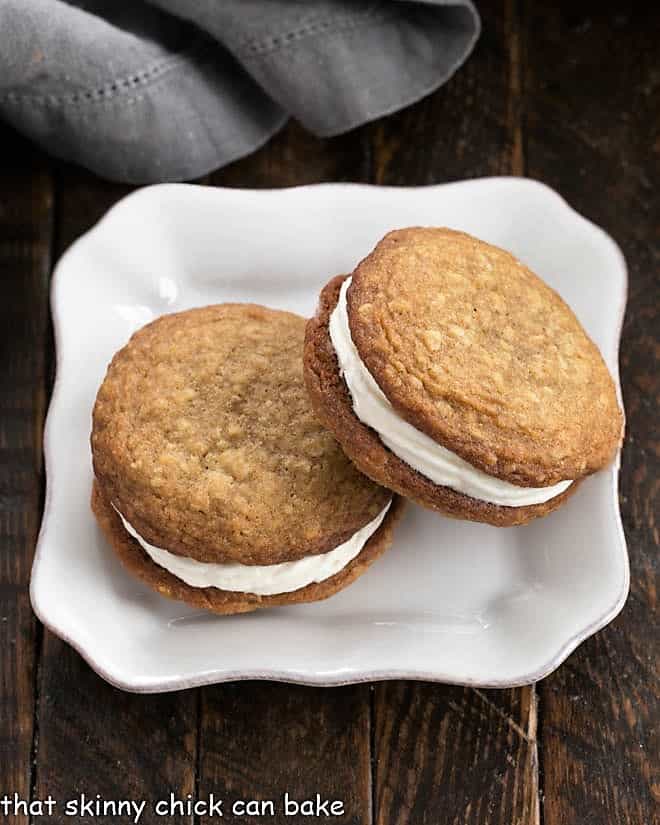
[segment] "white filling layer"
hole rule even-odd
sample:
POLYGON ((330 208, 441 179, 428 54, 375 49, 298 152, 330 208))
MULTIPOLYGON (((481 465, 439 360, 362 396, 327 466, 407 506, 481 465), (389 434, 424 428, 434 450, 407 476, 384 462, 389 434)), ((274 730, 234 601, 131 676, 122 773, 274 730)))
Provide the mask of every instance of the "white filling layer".
POLYGON ((126 531, 135 539, 155 563, 190 586, 198 588, 214 587, 228 591, 250 593, 263 596, 291 592, 313 583, 319 583, 335 575, 359 554, 368 540, 381 524, 390 506, 391 500, 378 516, 355 533, 350 539, 333 550, 324 554, 314 555, 294 561, 270 565, 243 565, 239 563, 207 563, 176 555, 164 549, 153 546, 144 540, 116 508, 126 531))
POLYGON ((520 487, 486 474, 439 444, 404 420, 394 409, 363 362, 352 339, 349 324, 346 294, 351 282, 350 276, 343 282, 337 305, 330 317, 329 332, 341 371, 350 393, 354 411, 358 419, 375 430, 384 444, 398 457, 431 481, 477 499, 498 505, 518 507, 542 503, 560 494, 571 485, 571 479, 554 485, 540 488, 520 487))

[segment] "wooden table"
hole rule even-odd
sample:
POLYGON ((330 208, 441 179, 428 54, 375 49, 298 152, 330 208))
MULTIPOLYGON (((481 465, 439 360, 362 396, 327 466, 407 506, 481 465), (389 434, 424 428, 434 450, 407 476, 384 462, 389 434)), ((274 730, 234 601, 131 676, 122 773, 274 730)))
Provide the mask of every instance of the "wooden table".
MULTIPOLYGON (((299 799, 316 794, 345 801, 344 823, 551 825, 652 824, 659 792, 657 747, 658 711, 653 620, 659 479, 658 380, 658 176, 652 177, 652 149, 658 150, 658 12, 626 12, 624 3, 479 1, 485 29, 473 57, 444 88, 407 110, 332 140, 315 140, 292 123, 261 151, 207 177, 210 185, 262 187, 335 180, 414 185, 498 174, 529 175, 556 187, 573 206, 609 231, 624 249, 630 272, 630 292, 620 354, 628 428, 622 463, 620 498, 632 569, 631 596, 621 616, 580 647, 558 671, 537 685, 498 692, 402 681, 322 690, 266 683, 240 683, 157 696, 129 695, 107 686, 66 644, 42 628, 31 612, 28 595, 30 566, 43 503, 42 427, 54 371, 47 285, 54 260, 130 188, 104 182, 77 168, 54 162, 4 128, 0 200, 0 353, 0 794, 16 792, 25 799, 68 799, 82 792, 114 799, 157 799, 169 793, 276 799, 286 790, 299 799)), ((182 815, 169 821, 204 824, 211 819, 182 815)), ((225 821, 310 821, 282 817, 242 820, 226 816, 225 821)), ((73 822, 60 811, 45 822, 73 822)), ((168 821, 145 813, 142 823, 168 821)))

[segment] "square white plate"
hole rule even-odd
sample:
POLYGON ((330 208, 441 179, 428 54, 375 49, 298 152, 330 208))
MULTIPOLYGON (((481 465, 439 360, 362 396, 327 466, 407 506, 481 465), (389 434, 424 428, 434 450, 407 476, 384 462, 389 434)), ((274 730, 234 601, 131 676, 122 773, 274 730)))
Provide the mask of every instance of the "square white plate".
POLYGON ((587 480, 563 509, 526 527, 505 529, 449 520, 410 505, 391 550, 351 587, 322 603, 272 609, 235 617, 216 617, 162 598, 125 573, 99 533, 89 507, 92 474, 89 441, 91 408, 109 359, 137 327, 163 313, 224 301, 252 301, 311 315, 321 286, 333 275, 351 270, 389 228, 420 224, 445 225, 466 231, 513 251, 566 299, 600 348, 613 374, 618 377, 617 349, 626 296, 626 269, 620 250, 606 234, 572 210, 556 193, 533 180, 496 178, 422 188, 390 188, 343 184, 258 192, 168 184, 141 189, 119 203, 63 256, 54 275, 52 302, 57 348, 57 378, 46 426, 47 500, 32 576, 31 597, 36 614, 51 630, 72 644, 105 679, 122 688, 140 692, 163 691, 228 680, 259 678, 325 685, 389 678, 411 678, 489 686, 508 686, 535 681, 554 669, 581 641, 611 620, 623 606, 628 590, 628 561, 617 502, 617 465, 587 480))

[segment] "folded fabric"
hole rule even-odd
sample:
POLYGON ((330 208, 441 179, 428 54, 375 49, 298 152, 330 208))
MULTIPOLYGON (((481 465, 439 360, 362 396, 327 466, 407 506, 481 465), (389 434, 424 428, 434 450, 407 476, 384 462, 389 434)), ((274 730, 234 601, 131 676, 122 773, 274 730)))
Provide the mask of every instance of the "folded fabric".
POLYGON ((444 83, 468 56, 479 34, 479 17, 470 0, 223 0, 152 0, 148 2, 103 0, 5 0, 0 5, 0 24, 3 46, 0 56, 0 116, 56 156, 82 164, 102 176, 132 183, 181 180, 197 177, 255 150, 293 116, 317 136, 332 136, 410 104, 444 83))

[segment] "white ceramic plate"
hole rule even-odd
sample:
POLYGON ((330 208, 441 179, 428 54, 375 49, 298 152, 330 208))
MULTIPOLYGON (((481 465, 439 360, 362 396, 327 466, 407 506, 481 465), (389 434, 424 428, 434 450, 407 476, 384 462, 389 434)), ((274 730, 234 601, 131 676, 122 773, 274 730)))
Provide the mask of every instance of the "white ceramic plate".
POLYGON ((581 641, 611 620, 621 609, 628 591, 628 564, 617 499, 617 466, 590 478, 560 511, 522 528, 503 529, 449 520, 411 505, 396 535, 394 547, 351 587, 322 603, 265 610, 239 617, 215 617, 162 598, 125 573, 98 531, 88 505, 92 476, 89 442, 91 408, 109 359, 137 327, 164 313, 222 301, 252 301, 311 315, 321 286, 333 275, 351 270, 388 229, 415 224, 444 225, 464 230, 511 250, 563 295, 601 349, 613 374, 617 376, 617 349, 626 296, 626 268, 618 247, 604 232, 574 212, 555 192, 536 182, 513 178, 495 178, 423 188, 390 188, 331 184, 267 192, 169 185, 144 188, 125 199, 63 256, 55 272, 52 300, 57 349, 57 378, 46 426, 47 499, 31 582, 32 606, 45 625, 73 645, 104 678, 122 688, 141 692, 164 691, 227 680, 257 678, 326 685, 377 679, 408 678, 487 686, 509 686, 535 681, 552 671, 581 641))

